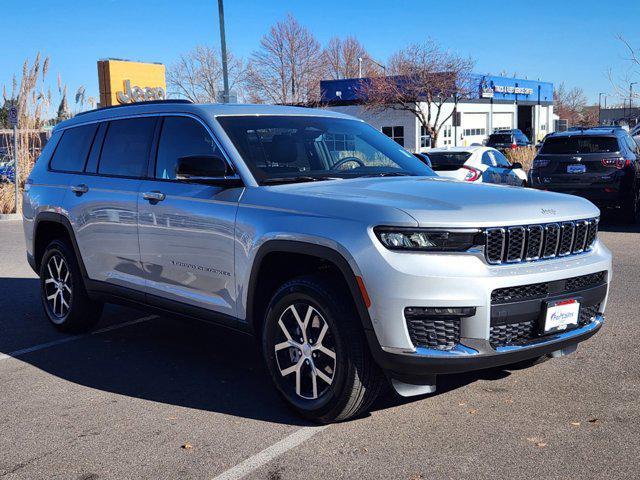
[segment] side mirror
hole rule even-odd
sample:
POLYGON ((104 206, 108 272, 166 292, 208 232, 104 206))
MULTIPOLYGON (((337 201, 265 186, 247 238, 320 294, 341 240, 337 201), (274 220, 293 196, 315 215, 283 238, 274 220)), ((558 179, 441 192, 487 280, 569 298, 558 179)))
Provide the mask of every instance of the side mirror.
POLYGON ((413 155, 429 167, 432 168, 432 164, 430 159, 429 158, 426 154, 418 153, 413 153, 413 155))
POLYGON ((179 157, 176 168, 176 178, 188 180, 188 179, 195 180, 220 179, 230 173, 226 163, 222 158, 212 155, 193 155, 193 156, 179 157))
POLYGON ((523 165, 519 162, 514 162, 511 166, 512 169, 523 169, 523 165))

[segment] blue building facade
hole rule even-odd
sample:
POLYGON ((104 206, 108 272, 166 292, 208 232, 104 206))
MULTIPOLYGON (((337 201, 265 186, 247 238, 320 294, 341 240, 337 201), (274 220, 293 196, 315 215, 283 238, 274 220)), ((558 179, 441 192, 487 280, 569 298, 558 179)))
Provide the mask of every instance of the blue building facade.
MULTIPOLYGON (((473 89, 469 100, 480 100, 516 103, 526 105, 550 105, 553 101, 553 83, 546 82, 490 75, 472 74, 472 82, 478 87, 473 89)), ((341 103, 346 104, 360 102, 364 100, 359 92, 361 84, 367 82, 368 78, 353 78, 355 79, 325 80, 320 83, 322 99, 323 103, 341 103)))

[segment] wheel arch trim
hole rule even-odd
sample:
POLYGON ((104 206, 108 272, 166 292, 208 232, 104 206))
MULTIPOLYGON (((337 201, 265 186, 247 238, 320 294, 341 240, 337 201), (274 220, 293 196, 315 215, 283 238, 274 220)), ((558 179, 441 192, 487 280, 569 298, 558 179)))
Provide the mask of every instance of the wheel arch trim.
POLYGON ((52 212, 46 211, 48 212, 40 212, 35 218, 32 250, 34 254, 34 266, 39 268, 40 259, 36 257, 36 248, 38 237, 38 232, 42 222, 55 223, 62 226, 67 232, 77 261, 82 274, 83 279, 89 278, 77 243, 72 225, 68 218, 60 213, 52 212))
POLYGON ((303 241, 273 239, 263 243, 254 256, 247 290, 246 309, 246 318, 251 327, 252 331, 256 332, 258 324, 262 319, 255 318, 254 302, 258 286, 257 283, 263 261, 268 254, 275 253, 287 253, 307 255, 328 261, 337 267, 349 288, 349 292, 354 301, 360 319, 365 330, 374 330, 369 312, 361 293, 360 285, 358 281, 359 277, 343 254, 333 248, 303 241))

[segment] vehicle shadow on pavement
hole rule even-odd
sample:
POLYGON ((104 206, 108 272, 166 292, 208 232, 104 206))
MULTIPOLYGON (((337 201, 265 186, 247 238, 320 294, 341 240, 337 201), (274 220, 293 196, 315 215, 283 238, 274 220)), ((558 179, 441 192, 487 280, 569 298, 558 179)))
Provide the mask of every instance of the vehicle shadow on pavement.
MULTIPOLYGON (((247 335, 210 324, 167 317, 158 318, 97 334, 86 335, 74 341, 52 346, 20 356, 20 360, 64 380, 95 389, 150 401, 277 423, 303 426, 312 425, 290 411, 278 396, 264 367, 255 340, 247 335)), ((0 290, 8 294, 0 303, 0 354, 69 337, 53 329, 44 316, 38 296, 38 279, 16 278, 0 278, 0 290)), ((460 388, 479 380, 497 380, 509 375, 509 370, 496 368, 457 375, 438 376, 436 396, 460 388)), ((145 317, 148 313, 109 304, 97 329, 145 317)), ((429 396, 406 398, 399 397, 389 387, 371 407, 371 411, 381 410, 421 400, 429 396)))
MULTIPOLYGON (((288 409, 278 396, 262 363, 257 347, 253 339, 246 335, 202 322, 161 317, 101 333, 86 335, 73 341, 21 355, 20 360, 61 379, 94 389, 156 402, 283 424, 306 426, 311 424, 301 419, 288 409)), ((34 305, 26 305, 13 311, 11 316, 0 314, 0 354, 15 351, 14 343, 5 335, 21 331, 21 349, 65 337, 50 326, 41 311, 39 301, 34 305), (25 345, 29 331, 35 332, 35 339, 25 345), (43 338, 42 331, 53 331, 47 338, 43 338), (22 309, 29 310, 29 314, 21 313, 22 309)), ((38 279, 0 278, 0 289, 5 292, 18 291, 38 291, 38 279)), ((130 309, 111 307, 119 318, 119 322, 107 322, 113 324, 137 319, 149 314, 130 309)), ((105 326, 101 322, 96 328, 105 326)))
POLYGON ((466 386, 480 380, 490 381, 503 379, 511 375, 511 371, 517 369, 506 366, 451 375, 441 375, 437 377, 437 388, 435 393, 413 397, 402 398, 398 395, 389 387, 372 406, 371 411, 383 410, 415 402, 437 396, 466 386))

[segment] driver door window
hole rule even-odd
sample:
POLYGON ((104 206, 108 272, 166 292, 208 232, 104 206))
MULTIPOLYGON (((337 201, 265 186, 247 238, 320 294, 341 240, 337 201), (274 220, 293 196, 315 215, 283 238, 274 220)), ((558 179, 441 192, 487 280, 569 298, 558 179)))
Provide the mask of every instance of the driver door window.
POLYGON ((174 116, 176 117, 166 117, 163 122, 156 162, 155 173, 155 179, 175 179, 177 162, 179 158, 187 156, 215 156, 225 158, 222 153, 205 128, 197 121, 188 117, 174 116))

